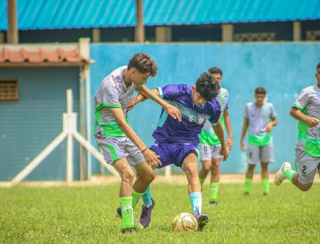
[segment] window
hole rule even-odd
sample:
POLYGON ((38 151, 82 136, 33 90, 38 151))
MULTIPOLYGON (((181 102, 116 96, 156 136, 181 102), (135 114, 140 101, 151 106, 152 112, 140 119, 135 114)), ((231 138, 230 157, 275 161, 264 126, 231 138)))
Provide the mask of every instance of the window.
POLYGON ((314 31, 307 31, 307 38, 305 38, 309 41, 319 41, 320 39, 320 31, 316 31, 318 30, 314 31))
POLYGON ((19 99, 18 86, 18 81, 15 79, 0 79, 0 101, 10 101, 17 100, 19 99))
POLYGON ((275 33, 273 32, 269 32, 271 33, 243 33, 235 34, 234 37, 234 41, 239 42, 252 42, 259 41, 257 42, 266 41, 274 41, 275 39, 275 33))

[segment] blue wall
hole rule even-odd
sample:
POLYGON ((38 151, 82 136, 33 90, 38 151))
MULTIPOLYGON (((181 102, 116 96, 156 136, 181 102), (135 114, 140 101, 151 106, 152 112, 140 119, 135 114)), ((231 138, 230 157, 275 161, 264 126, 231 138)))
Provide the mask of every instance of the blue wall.
MULTIPOLYGON (((268 101, 274 104, 278 117, 278 126, 274 128, 274 145, 276 162, 269 166, 274 173, 284 161, 294 162, 294 151, 297 138, 297 122, 288 115, 291 106, 301 89, 316 82, 314 76, 316 66, 320 59, 320 43, 273 43, 267 44, 257 43, 255 44, 154 44, 150 45, 126 44, 91 44, 91 56, 96 62, 91 68, 91 95, 92 99, 103 78, 119 66, 126 65, 132 55, 138 52, 145 52, 151 55, 159 65, 159 73, 155 78, 149 79, 147 86, 151 89, 173 83, 179 83, 194 84, 199 75, 213 65, 220 67, 224 73, 222 86, 229 90, 230 96, 230 108, 231 120, 234 138, 234 146, 227 161, 221 164, 221 172, 226 173, 245 173, 246 165, 245 153, 240 150, 239 145, 240 136, 243 119, 243 110, 246 103, 252 101, 255 87, 264 86, 268 92, 268 101)), ((152 133, 156 126, 161 108, 150 100, 140 104, 131 112, 130 123, 142 140, 149 146, 153 143, 152 133)), ((99 163, 93 163, 93 172, 99 172, 99 163)))
MULTIPOLYGON (((7 102, 1 101, 0 104, 0 181, 10 181, 14 177, 27 165, 52 141, 62 132, 62 115, 66 110, 66 90, 70 88, 73 90, 74 106, 73 112, 79 112, 79 67, 53 67, 29 68, 0 68, 0 78, 17 78, 19 86, 19 100, 7 102)), ((41 180, 66 180, 66 139, 27 177, 26 180, 36 181, 41 180)), ((74 179, 79 179, 79 144, 74 140, 74 179)))

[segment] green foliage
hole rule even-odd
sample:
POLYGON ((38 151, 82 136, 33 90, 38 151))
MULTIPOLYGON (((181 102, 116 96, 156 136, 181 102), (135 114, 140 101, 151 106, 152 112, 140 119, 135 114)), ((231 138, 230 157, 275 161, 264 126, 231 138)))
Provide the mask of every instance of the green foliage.
MULTIPOLYGON (((259 183, 253 185, 250 196, 242 196, 244 184, 221 184, 218 198, 219 206, 209 206, 209 186, 205 184, 203 194, 203 212, 209 215, 210 221, 203 232, 189 233, 174 233, 171 229, 171 221, 173 217, 182 212, 192 212, 186 185, 153 184, 151 188, 152 194, 156 201, 156 205, 153 213, 151 227, 136 233, 120 234, 121 219, 116 216, 116 209, 119 205, 118 200, 119 185, 114 185, 94 187, 68 187, 30 188, 26 187, 6 188, 0 188, 0 243, 123 243, 263 243, 319 243, 320 235, 320 220, 319 216, 320 204, 320 184, 316 184, 307 192, 301 192, 289 183, 285 183, 278 187, 271 186, 270 193, 268 197, 262 196, 262 187, 259 183)), ((136 208, 136 215, 139 219, 141 209, 141 202, 136 208)))

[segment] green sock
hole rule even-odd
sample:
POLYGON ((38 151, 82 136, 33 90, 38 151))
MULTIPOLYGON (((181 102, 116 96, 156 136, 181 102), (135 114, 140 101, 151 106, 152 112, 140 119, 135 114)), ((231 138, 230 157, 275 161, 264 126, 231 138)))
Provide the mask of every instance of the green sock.
POLYGON ((267 193, 268 195, 269 191, 269 180, 267 177, 266 179, 262 179, 263 193, 267 193))
POLYGON ((122 228, 130 228, 134 227, 134 218, 132 204, 132 197, 119 197, 121 209, 122 215, 122 228))
POLYGON ((200 178, 199 176, 199 180, 201 184, 201 189, 203 185, 206 179, 207 178, 200 178))
POLYGON ((140 199, 144 193, 138 193, 132 189, 132 208, 135 209, 135 208, 138 203, 140 199))
POLYGON ((211 183, 210 186, 210 200, 214 200, 214 202, 217 198, 219 187, 219 182, 215 183, 211 183))
POLYGON ((252 183, 252 179, 246 178, 245 181, 245 192, 248 193, 250 192, 252 183))
POLYGON ((284 172, 285 177, 291 182, 292 182, 292 180, 293 176, 297 174, 297 172, 291 169, 285 169, 284 172))

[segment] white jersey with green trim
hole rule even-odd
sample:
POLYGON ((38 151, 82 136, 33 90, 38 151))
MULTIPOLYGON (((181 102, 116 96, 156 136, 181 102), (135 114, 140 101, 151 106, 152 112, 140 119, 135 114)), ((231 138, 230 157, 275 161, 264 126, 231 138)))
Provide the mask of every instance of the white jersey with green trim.
POLYGON ((246 104, 243 117, 248 120, 249 124, 248 133, 249 144, 255 146, 264 146, 269 145, 272 141, 272 132, 268 133, 266 130, 266 126, 267 126, 269 122, 277 116, 274 108, 271 103, 264 102, 261 108, 255 106, 255 102, 251 102, 246 104))
MULTIPOLYGON (((199 135, 199 140, 201 144, 205 144, 211 146, 220 144, 220 142, 217 136, 214 131, 210 122, 206 121, 203 128, 201 133, 199 135)), ((224 117, 223 117, 225 109, 229 109, 229 103, 228 105, 229 99, 229 94, 227 90, 227 89, 221 87, 220 90, 219 94, 217 98, 219 102, 221 109, 220 121, 224 127, 224 117)))
POLYGON ((128 88, 124 82, 123 73, 127 66, 123 66, 111 72, 108 76, 106 76, 103 80, 99 88, 94 97, 95 121, 95 135, 98 133, 106 136, 113 137, 126 136, 124 132, 120 129, 110 109, 111 108, 121 108, 128 123, 127 116, 127 110, 126 106, 129 100, 133 94, 135 90, 136 86, 132 83, 128 88))
MULTIPOLYGON (((297 148, 304 150, 306 154, 307 154, 313 157, 320 157, 320 123, 313 127, 309 127, 307 123, 303 121, 299 121, 298 126, 299 134, 298 139, 297 148)), ((313 85, 303 89, 294 103, 292 107, 298 108, 304 114, 308 116, 320 119, 320 89, 317 85, 313 85)))

